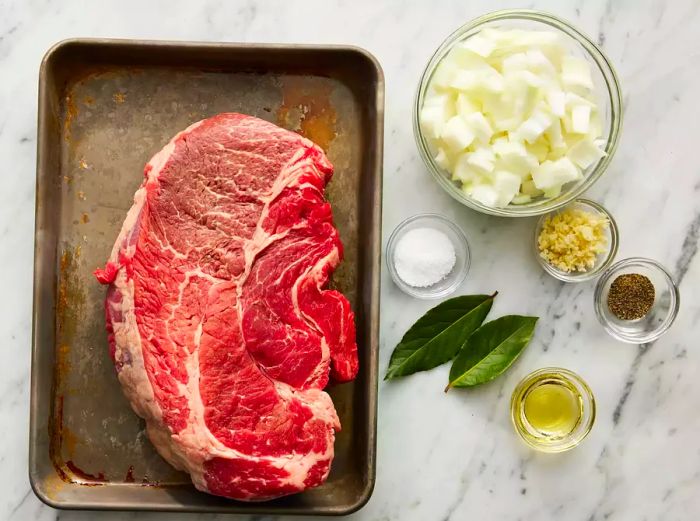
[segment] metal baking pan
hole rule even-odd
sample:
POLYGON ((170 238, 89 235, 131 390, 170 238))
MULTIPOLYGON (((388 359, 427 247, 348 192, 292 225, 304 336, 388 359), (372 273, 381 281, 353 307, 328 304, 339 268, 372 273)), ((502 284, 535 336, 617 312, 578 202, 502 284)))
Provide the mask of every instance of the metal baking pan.
POLYGON ((370 498, 375 478, 375 458, 383 121, 383 74, 375 58, 359 48, 339 46, 261 45, 75 39, 61 42, 48 51, 40 67, 38 144, 29 475, 36 495, 52 507, 80 509, 147 510, 268 514, 346 514, 359 508, 370 498), (143 425, 123 397, 108 354, 103 314, 104 291, 90 273, 104 263, 142 177, 143 164, 177 132, 195 121, 225 111, 242 112, 270 120, 309 137, 326 150, 337 171, 327 190, 345 249, 345 259, 330 283, 349 297, 356 314, 361 371, 354 382, 329 388, 344 428, 335 441, 336 456, 328 481, 316 489, 270 502, 245 504, 197 492, 186 475, 174 470, 159 457, 145 435, 143 425))

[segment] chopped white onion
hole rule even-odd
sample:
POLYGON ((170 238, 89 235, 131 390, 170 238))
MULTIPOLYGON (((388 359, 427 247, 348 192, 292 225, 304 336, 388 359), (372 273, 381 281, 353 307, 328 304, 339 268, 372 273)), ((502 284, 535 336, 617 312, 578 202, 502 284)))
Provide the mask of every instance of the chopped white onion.
POLYGON ((456 114, 446 122, 441 131, 440 137, 449 151, 458 152, 466 149, 474 139, 474 134, 462 116, 456 114))
POLYGON ((486 28, 453 46, 437 67, 432 77, 419 115, 421 127, 430 144, 437 165, 452 174, 452 179, 462 184, 462 191, 487 206, 505 206, 509 204, 525 204, 537 197, 557 197, 565 184, 581 179, 585 170, 604 157, 602 134, 603 121, 596 99, 590 64, 586 59, 571 54, 560 35, 551 31, 486 28))
POLYGON ((586 169, 594 163, 606 155, 604 151, 595 143, 587 138, 584 139, 573 145, 567 153, 567 157, 575 164, 582 169, 586 169))

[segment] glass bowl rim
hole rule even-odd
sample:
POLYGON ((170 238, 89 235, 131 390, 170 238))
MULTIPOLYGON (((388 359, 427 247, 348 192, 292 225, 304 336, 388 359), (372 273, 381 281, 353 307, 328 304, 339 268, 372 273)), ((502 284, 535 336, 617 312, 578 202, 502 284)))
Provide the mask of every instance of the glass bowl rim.
POLYGON ((602 272, 612 265, 619 248, 619 229, 615 220, 611 213, 604 207, 600 204, 591 200, 584 198, 578 198, 571 201, 565 206, 558 208, 546 214, 541 215, 535 227, 534 238, 534 243, 535 255, 540 265, 551 276, 561 281, 574 283, 588 281, 596 277, 602 272), (581 204, 590 207, 607 218, 610 224, 609 228, 610 238, 608 250, 604 259, 599 264, 589 271, 574 275, 565 273, 557 269, 541 257, 538 246, 539 233, 545 220, 549 215, 559 211, 563 211, 566 207, 575 204, 581 204))
POLYGON ((471 249, 469 241, 461 227, 442 214, 431 212, 426 212, 413 215, 401 221, 393 230, 389 236, 386 247, 385 261, 391 278, 396 285, 405 293, 415 298, 427 300, 442 298, 454 292, 465 279, 471 267, 471 249), (403 281, 398 274, 393 263, 394 251, 399 235, 406 227, 419 219, 437 220, 444 224, 458 236, 460 243, 457 247, 463 246, 465 259, 464 266, 456 276, 452 284, 441 290, 435 292, 425 291, 429 288, 416 288, 403 281))
POLYGON ((660 262, 644 257, 629 257, 616 262, 607 268, 597 281, 594 292, 594 306, 597 319, 609 335, 618 340, 626 343, 639 345, 657 340, 672 326, 678 314, 680 307, 680 291, 676 282, 668 270, 660 262), (634 338, 616 329, 606 317, 603 308, 605 304, 602 299, 603 288, 611 277, 622 269, 635 264, 651 267, 659 271, 665 277, 672 299, 672 303, 668 314, 660 325, 643 336, 634 338))
POLYGON ((621 132, 623 115, 622 106, 623 102, 620 81, 612 62, 594 41, 570 23, 559 17, 544 11, 528 9, 506 9, 485 14, 470 21, 453 31, 436 49, 422 72, 414 99, 413 118, 413 128, 414 136, 421 158, 432 176, 448 194, 463 205, 485 214, 506 217, 529 217, 545 214, 568 204, 590 188, 602 175, 607 169, 617 149, 621 132), (454 186, 435 162, 420 126, 419 115, 424 95, 428 87, 429 80, 440 61, 455 42, 467 32, 488 23, 501 20, 527 20, 545 24, 569 36, 582 46, 598 67, 605 81, 610 105, 610 129, 606 144, 606 154, 580 184, 554 198, 543 201, 541 205, 530 207, 523 205, 510 205, 501 208, 487 206, 464 194, 454 186))

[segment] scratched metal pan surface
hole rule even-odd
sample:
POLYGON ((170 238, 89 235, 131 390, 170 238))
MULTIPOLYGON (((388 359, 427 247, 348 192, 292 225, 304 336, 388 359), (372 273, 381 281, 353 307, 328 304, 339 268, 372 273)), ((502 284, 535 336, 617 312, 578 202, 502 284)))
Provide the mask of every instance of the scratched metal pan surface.
POLYGON ((57 508, 213 512, 260 514, 346 514, 361 507, 371 495, 375 477, 375 458, 383 120, 383 75, 375 58, 359 48, 337 46, 251 45, 109 40, 68 40, 51 48, 40 65, 35 268, 29 471, 33 489, 43 501, 57 508), (174 470, 159 457, 144 433, 144 425, 124 399, 108 354, 103 313, 104 289, 94 279, 91 272, 105 262, 141 179, 144 165, 175 133, 203 118, 229 111, 251 114, 304 134, 324 148, 336 169, 327 191, 345 249, 345 259, 330 282, 350 299, 356 315, 360 370, 355 382, 329 388, 343 426, 335 444, 336 455, 329 478, 321 488, 261 504, 236 502, 195 491, 187 475, 174 470))

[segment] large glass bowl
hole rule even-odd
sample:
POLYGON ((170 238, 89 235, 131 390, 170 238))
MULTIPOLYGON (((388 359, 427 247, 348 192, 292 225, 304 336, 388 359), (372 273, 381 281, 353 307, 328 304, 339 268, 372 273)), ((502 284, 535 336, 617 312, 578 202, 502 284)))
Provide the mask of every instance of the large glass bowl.
POLYGON ((592 186, 607 168, 617 147, 622 118, 622 93, 617 76, 609 60, 592 40, 568 23, 551 14, 530 10, 503 10, 482 16, 461 27, 447 38, 432 56, 422 75, 415 100, 413 119, 414 132, 420 154, 431 174, 445 191, 464 205, 486 214, 510 217, 524 217, 544 214, 566 205, 592 186), (603 121, 603 134, 606 156, 587 168, 581 180, 564 186, 560 195, 553 198, 538 198, 527 204, 517 205, 512 204, 501 208, 487 206, 465 194, 458 183, 451 180, 449 173, 441 168, 434 160, 434 154, 420 127, 419 118, 425 95, 437 66, 450 50, 455 43, 468 39, 486 27, 497 28, 513 28, 554 31, 562 35, 572 53, 589 61, 597 99, 603 121))

